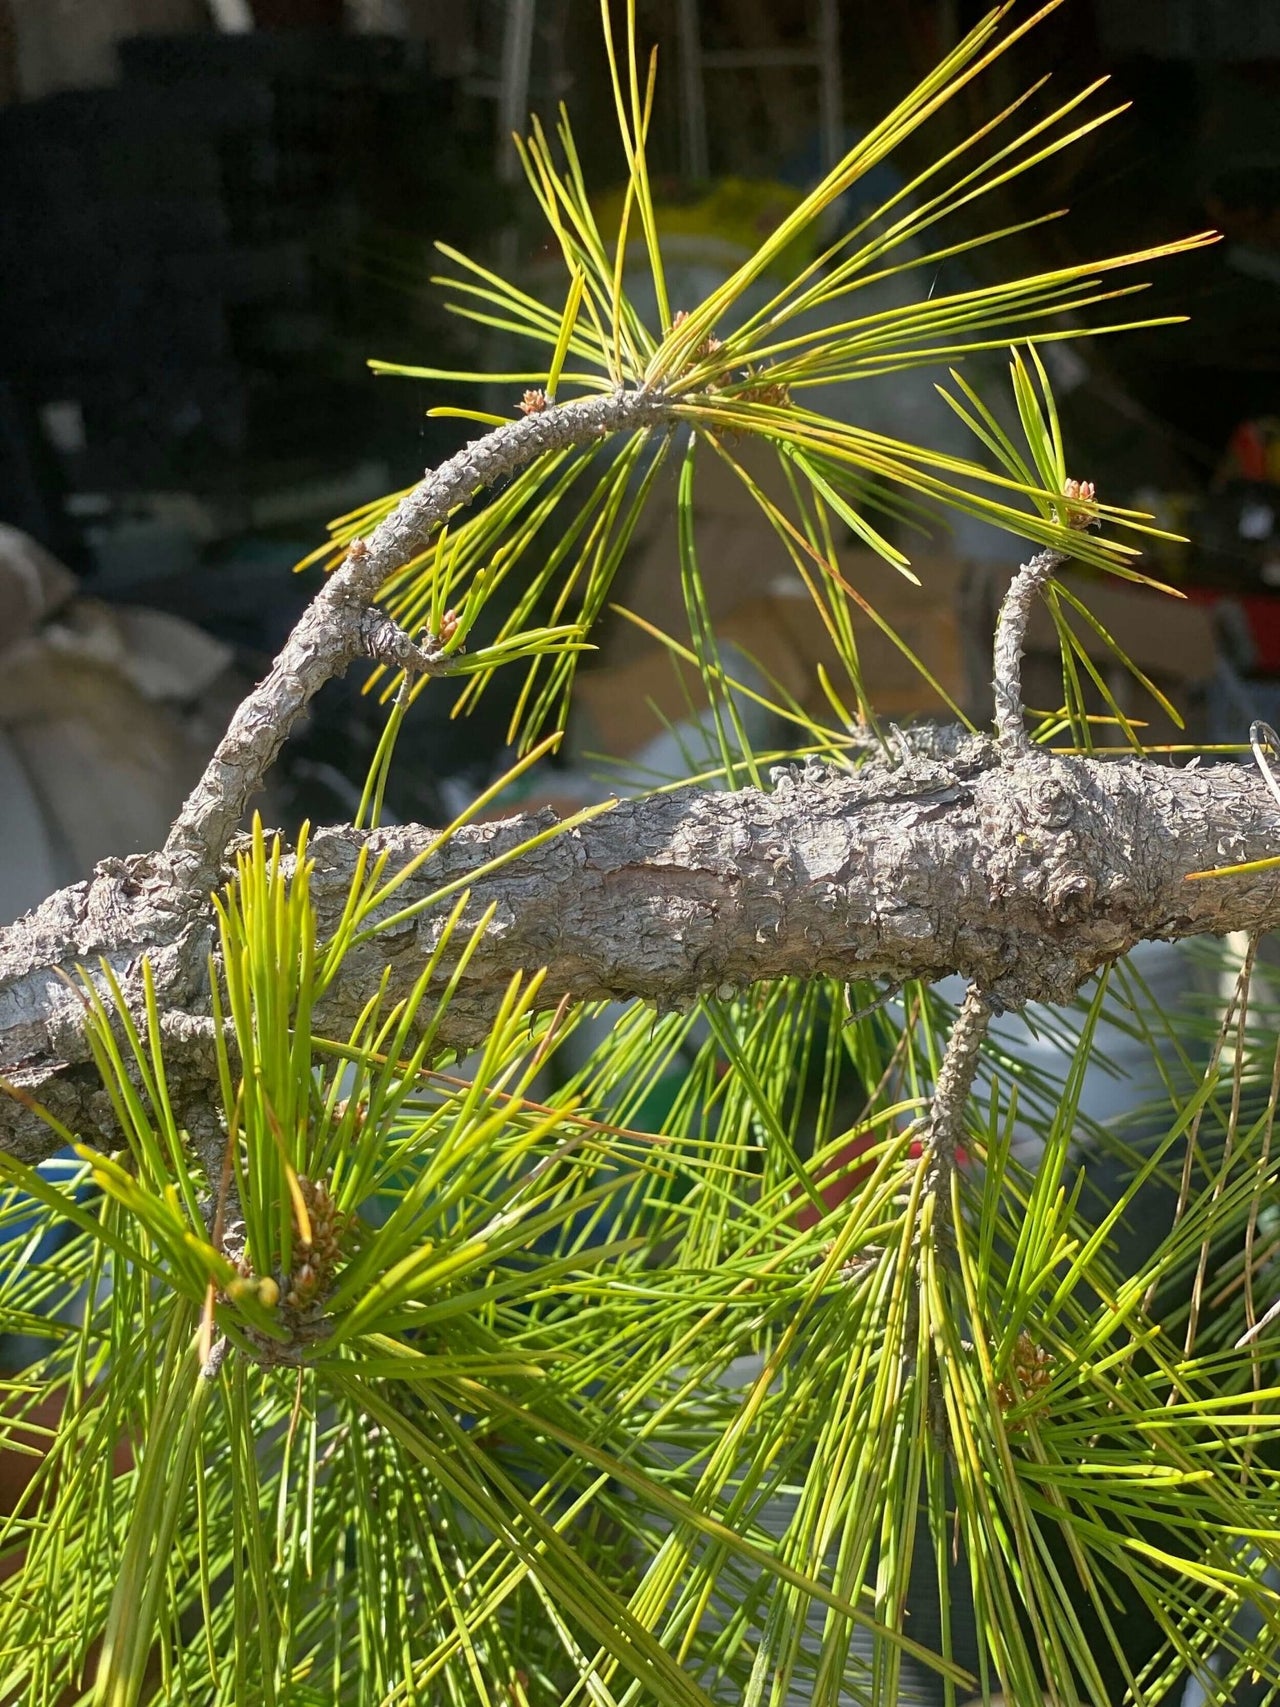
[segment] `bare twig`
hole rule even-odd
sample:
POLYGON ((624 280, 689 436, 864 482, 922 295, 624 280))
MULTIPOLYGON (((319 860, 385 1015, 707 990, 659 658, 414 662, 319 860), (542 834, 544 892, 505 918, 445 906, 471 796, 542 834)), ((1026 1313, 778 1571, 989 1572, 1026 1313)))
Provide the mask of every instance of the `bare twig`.
POLYGON ((988 999, 974 984, 970 986, 962 1003, 945 1050, 934 1091, 930 1124, 925 1149, 925 1192, 933 1201, 933 1229, 935 1242, 947 1244, 951 1217, 950 1186, 956 1163, 956 1156, 963 1134, 965 1113, 976 1073, 981 1045, 988 1029, 993 1008, 988 999))
MULTIPOLYGON (((1270 1162, 1278 1103, 1280 1099, 1280 1038, 1278 1038, 1273 1060, 1273 1071, 1265 1118, 1264 1136, 1258 1162, 1255 1190, 1251 1198, 1245 1240, 1243 1280, 1247 1334, 1252 1335, 1258 1321, 1255 1295, 1255 1277, 1259 1256, 1256 1250, 1257 1226, 1262 1192, 1270 1190, 1271 1167, 1270 1162)), ((1262 1386, 1261 1371, 1255 1359, 1253 1374, 1255 1388, 1262 1386)))
POLYGON ((900 980, 889 983, 886 989, 868 1004, 855 1010, 850 1005, 850 987, 847 983, 844 991, 845 1009, 842 1025, 847 1027, 881 1010, 901 994, 902 986, 900 980))
POLYGON ((619 392, 529 414, 476 440, 428 475, 366 539, 355 543, 299 621, 265 679, 241 703, 205 772, 172 827, 164 851, 172 876, 188 891, 202 892, 216 881, 221 858, 245 811, 308 702, 328 681, 344 673, 357 656, 370 655, 410 669, 437 672, 444 664, 439 647, 419 647, 384 616, 370 623, 368 612, 386 579, 423 548, 433 532, 455 509, 470 503, 475 494, 542 455, 609 434, 647 427, 663 420, 668 407, 659 393, 619 392))
POLYGON ((1021 683, 1022 665, 1026 636, 1035 601, 1052 575, 1068 559, 1064 553, 1047 549, 1038 553, 1016 572, 1005 595, 998 617, 994 647, 994 690, 997 745, 1003 761, 1007 762, 1026 753, 1031 745, 1025 727, 1021 683))
MULTIPOLYGON (((1223 1015, 1205 1069, 1206 1078, 1216 1077, 1222 1055, 1238 1016, 1247 1008, 1257 949, 1257 939, 1253 936, 1238 972, 1231 998, 1223 1015)), ((1185 1141, 1179 1191, 1172 1218, 1172 1228, 1177 1229, 1191 1204, 1195 1162, 1201 1157, 1199 1133, 1207 1102, 1197 1108, 1188 1128, 1185 1141)), ((1158 1278, 1153 1278, 1144 1293, 1143 1310, 1151 1312, 1159 1287, 1158 1278)), ((1176 1403, 1175 1389, 1171 1389, 1168 1403, 1176 1403)))
MULTIPOLYGON (((1056 571, 1070 558, 1070 553, 1046 547, 1018 569, 1011 582, 1000 609, 995 636, 993 680, 997 745, 1003 763, 1025 755, 1032 749, 1025 727, 1021 685, 1021 672, 1027 632, 1036 598, 1056 571)), ((1096 524, 1092 508, 1096 490, 1092 482, 1067 479, 1057 517, 1069 528, 1082 532, 1096 524)))

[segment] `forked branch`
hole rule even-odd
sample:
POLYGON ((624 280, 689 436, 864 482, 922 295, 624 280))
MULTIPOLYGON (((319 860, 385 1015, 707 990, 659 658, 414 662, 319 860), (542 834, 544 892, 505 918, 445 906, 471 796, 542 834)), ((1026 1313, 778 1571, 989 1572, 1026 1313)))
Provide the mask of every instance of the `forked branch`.
MULTIPOLYGON (((945 1242, 951 1214, 950 1185, 981 1049, 993 1009, 1003 1005, 975 982, 969 987, 948 1040, 934 1092, 927 1146, 926 1192, 934 1199, 934 1225, 945 1242)), ((1021 679, 1027 632, 1035 604, 1051 577, 1069 558, 1062 551, 1044 549, 1019 568, 1012 579, 999 611, 993 653, 993 690, 997 753, 1004 768, 1032 757, 1032 746, 1026 728, 1021 679)), ((1093 498, 1093 487, 1069 482, 1066 496, 1093 498)), ((1067 508, 1068 526, 1077 524, 1067 508)))
POLYGON ((177 883, 200 898, 217 882, 222 857, 250 802, 312 697, 362 654, 414 671, 447 669, 443 652, 430 636, 425 647, 370 610, 384 582, 427 545, 434 530, 481 491, 545 454, 611 434, 657 424, 667 411, 658 393, 617 392, 531 413, 476 440, 426 476, 366 539, 355 544, 305 612, 262 682, 245 698, 171 830, 163 852, 177 883))

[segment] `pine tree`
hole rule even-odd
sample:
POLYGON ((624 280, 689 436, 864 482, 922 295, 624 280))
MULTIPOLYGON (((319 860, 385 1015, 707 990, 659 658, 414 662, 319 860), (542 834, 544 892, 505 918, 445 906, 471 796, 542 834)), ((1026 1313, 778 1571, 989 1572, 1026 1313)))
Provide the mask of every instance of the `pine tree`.
POLYGON ((1257 765, 1172 766, 1111 697, 1100 724, 1085 691, 1110 692, 1070 621, 1088 623, 1089 574, 1135 578, 1149 519, 1113 506, 1070 464, 1039 347, 1110 323, 1111 276, 1213 236, 862 313, 858 290, 895 267, 928 272, 962 249, 953 217, 1105 123, 1090 88, 1030 117, 1022 100, 991 116, 781 286, 770 269, 855 184, 972 84, 1043 16, 993 11, 703 303, 670 302, 645 156, 654 85, 629 6, 612 75, 628 176, 620 231, 601 234, 567 119, 521 144, 529 183, 566 268, 562 309, 449 250, 452 305, 527 349, 523 403, 417 485, 334 526, 322 586, 267 677, 246 699, 161 851, 111 863, 0 934, 1 1331, 38 1337, 41 1352, 4 1382, 3 1443, 31 1461, 29 1492, 3 1524, 0 1699, 15 1703, 372 1704, 749 1703, 1176 1702, 1189 1675, 1213 1704, 1277 1696, 1276 1371, 1268 1349, 1277 1064, 1273 1019, 1247 953, 1227 1009, 1176 1022, 1156 1011, 1121 957, 1140 940, 1264 932, 1280 921, 1280 814, 1261 730, 1257 765), (582 656, 645 507, 671 489, 692 664, 711 702, 716 753, 703 777, 573 814, 480 822, 496 788, 443 830, 378 823, 398 732, 437 678, 465 675, 464 712, 498 672, 523 672, 512 732, 519 775, 558 743, 582 656), (895 732, 865 693, 856 637, 873 617, 836 544, 850 534, 913 576, 874 517, 903 506, 959 510, 1028 542, 996 629, 992 728, 895 732), (816 602, 843 668, 821 719, 787 696, 739 687, 708 616, 697 544, 697 471, 716 458, 740 480, 816 602), (356 822, 282 842, 242 818, 296 720, 323 685, 361 660, 388 716, 356 822), (1012 344, 1010 413, 953 371, 943 388, 975 440, 969 460, 884 436, 806 406, 832 380, 952 363, 1012 344), (1108 1019, 1160 1061, 1166 1093, 1145 1146, 1084 1118, 1080 1090, 1108 1019), (1027 622, 1043 598, 1063 636, 1063 704, 1045 717, 1026 711, 1019 682, 1027 622), (1056 1079, 1017 1059, 991 1020, 1028 1002, 1058 1005, 1065 1051, 1056 1079), (1161 1181, 1178 1195, 1172 1227, 1147 1258, 1122 1263, 1115 1236, 1161 1181), (792 732, 785 751, 754 751, 740 709, 751 692, 792 732), (1091 1195, 1082 1139, 1127 1158, 1118 1194, 1091 1195), (777 462, 782 504, 743 465, 747 442, 777 462), (624 290, 628 246, 640 245, 652 314, 624 290), (933 986, 956 972, 968 981, 957 1010, 933 986))

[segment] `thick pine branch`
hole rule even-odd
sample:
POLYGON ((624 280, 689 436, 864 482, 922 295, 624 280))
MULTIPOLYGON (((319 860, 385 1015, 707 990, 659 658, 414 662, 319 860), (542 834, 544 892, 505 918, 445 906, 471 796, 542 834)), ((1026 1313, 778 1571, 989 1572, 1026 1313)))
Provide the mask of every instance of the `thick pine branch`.
MULTIPOLYGON (((512 972, 547 967, 544 1000, 642 997, 666 1008, 782 975, 928 979, 961 972, 997 1003, 1068 999, 1087 976, 1143 939, 1280 927, 1280 870, 1188 883, 1188 873, 1280 851, 1280 811, 1262 779, 1234 764, 1179 771, 1157 763, 1054 759, 1035 751, 1000 765, 991 742, 971 739, 944 758, 913 758, 894 770, 871 767, 854 777, 815 766, 775 772, 772 792, 709 793, 691 789, 619 805, 471 883, 470 920, 493 903, 497 915, 451 1007, 444 1035, 461 1047, 482 1038, 512 972)), ((0 935, 0 1072, 26 1095, 42 1100, 70 1127, 112 1138, 82 1035, 80 1001, 65 980, 103 954, 135 992, 141 955, 150 950, 168 1026, 175 1087, 194 1118, 213 1090, 204 962, 213 940, 209 910, 178 902, 162 855, 105 863, 91 881, 61 892, 0 935)), ((388 966, 392 998, 410 990, 457 894, 353 950, 317 1023, 342 1037, 388 966)), ((340 918, 361 842, 389 850, 394 871, 428 843, 430 831, 403 826, 365 833, 341 826, 315 834, 313 887, 322 935, 340 918)), ((388 904, 398 911, 547 829, 543 816, 464 828, 388 904)), ((32 1160, 58 1145, 22 1099, 0 1098, 0 1147, 32 1160)))

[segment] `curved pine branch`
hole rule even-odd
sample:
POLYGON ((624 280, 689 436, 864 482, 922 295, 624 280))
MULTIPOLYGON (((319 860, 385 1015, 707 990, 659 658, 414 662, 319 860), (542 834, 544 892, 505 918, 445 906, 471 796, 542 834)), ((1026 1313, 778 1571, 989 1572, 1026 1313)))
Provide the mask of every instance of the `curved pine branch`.
POLYGON ((423 648, 416 657, 414 643, 386 620, 371 625, 369 611, 384 581, 425 548, 434 530, 476 494, 547 454, 609 435, 657 424, 669 414, 660 393, 619 391, 526 415, 475 440, 423 478, 367 538, 356 542, 300 619, 268 674, 240 704, 228 729, 170 831, 165 849, 176 879, 195 891, 209 888, 230 839, 292 729, 316 693, 364 654, 396 665, 429 670, 439 661, 434 651, 423 648))

